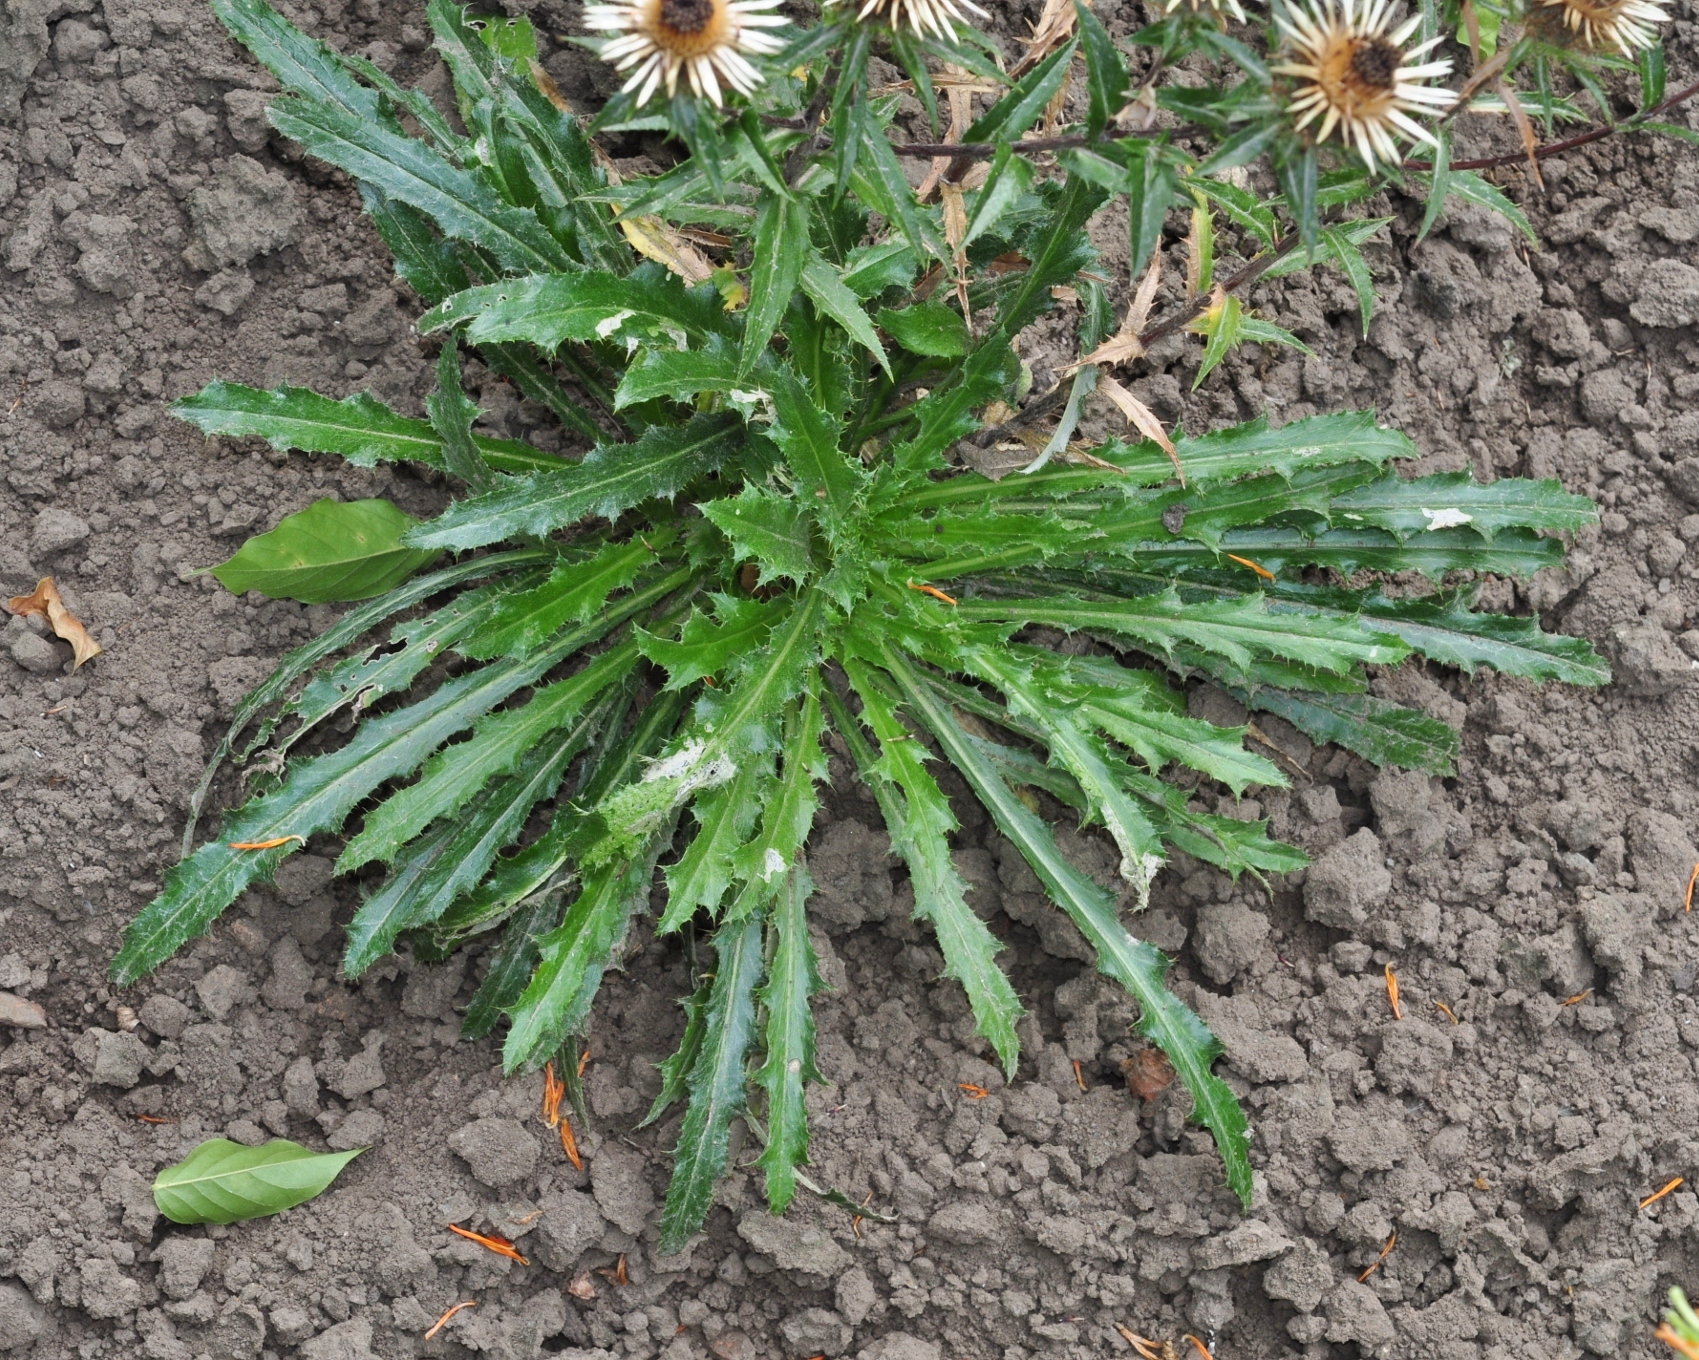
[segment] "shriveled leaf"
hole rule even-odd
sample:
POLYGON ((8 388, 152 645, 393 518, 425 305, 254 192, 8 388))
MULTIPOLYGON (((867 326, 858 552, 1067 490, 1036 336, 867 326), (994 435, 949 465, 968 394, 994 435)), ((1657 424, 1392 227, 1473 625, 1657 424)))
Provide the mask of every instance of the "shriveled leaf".
POLYGON ((202 1142, 186 1159, 159 1172, 151 1189, 156 1205, 164 1216, 176 1224, 226 1224, 273 1215, 315 1198, 334 1181, 344 1167, 365 1149, 319 1155, 289 1140, 274 1139, 258 1147, 245 1146, 220 1137, 202 1142))
POLYGON ((238 552, 211 572, 233 594, 256 590, 272 598, 287 598, 310 604, 366 599, 382 593, 420 571, 438 555, 434 549, 415 549, 404 544, 401 537, 419 522, 383 498, 344 503, 325 498, 283 520, 272 531, 249 539, 238 552))
POLYGON ((65 605, 52 577, 43 577, 30 595, 11 598, 6 605, 10 613, 20 617, 34 616, 44 618, 56 636, 70 644, 73 652, 73 672, 86 662, 101 654, 103 650, 79 619, 75 617, 65 605))

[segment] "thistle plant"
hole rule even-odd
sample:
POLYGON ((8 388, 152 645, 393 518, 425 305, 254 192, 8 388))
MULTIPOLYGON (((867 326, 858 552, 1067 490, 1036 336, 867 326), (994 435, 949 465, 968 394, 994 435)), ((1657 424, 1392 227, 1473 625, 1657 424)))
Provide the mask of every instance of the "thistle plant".
MULTIPOLYGON (((1138 1032, 1166 1053, 1220 1150, 1227 1183, 1248 1205, 1252 1182, 1247 1119, 1212 1065, 1222 1048, 1163 982, 1168 960, 1138 937, 1136 912, 1172 848, 1239 878, 1296 870, 1304 855, 1196 796, 1287 784, 1279 763, 1187 711, 1182 685, 1199 679, 1373 761, 1445 774, 1458 746, 1449 727, 1370 694, 1365 670, 1419 655, 1460 668, 1598 686, 1609 673, 1586 644, 1473 606, 1481 575, 1526 576, 1563 559, 1561 534, 1593 522, 1593 506, 1552 482, 1400 474, 1417 449, 1365 411, 1172 435, 1116 376, 1165 334, 1194 333, 1201 380, 1237 345, 1299 345, 1242 304, 1251 279, 1327 264, 1374 302, 1362 245, 1385 221, 1351 212, 1389 181, 1428 196, 1430 225, 1450 195, 1523 219, 1486 179, 1446 162, 1447 63, 1432 52, 1455 17, 1325 0, 1229 31, 1219 9, 1183 6, 1119 46, 1086 7, 1052 6, 1030 51, 1006 73, 994 45, 958 26, 970 0, 844 0, 804 32, 780 29, 768 0, 637 0, 588 8, 593 43, 628 82, 587 130, 544 74, 526 21, 476 19, 434 0, 428 18, 458 94, 452 112, 295 30, 260 0, 212 0, 221 19, 283 85, 268 115, 279 132, 353 177, 439 352, 427 420, 405 417, 373 399, 212 384, 174 408, 205 432, 371 463, 404 460, 446 473, 459 497, 422 524, 382 502, 316 506, 251 542, 218 572, 234 588, 358 604, 245 699, 196 796, 196 814, 226 759, 246 767, 251 797, 184 858, 128 932, 113 972, 127 984, 162 962, 311 838, 345 834, 337 868, 364 881, 343 964, 353 978, 401 944, 427 962, 475 940, 488 960, 464 1030, 502 1038, 508 1072, 539 1069, 592 1025, 597 988, 662 882, 658 935, 708 941, 650 1122, 683 1101, 661 1246, 674 1251, 703 1223, 735 1119, 748 1115, 774 1210, 807 1183, 806 1085, 819 1081, 809 1000, 822 988, 809 938, 807 853, 832 741, 876 799, 925 921, 990 1050, 1013 1077, 1022 1007, 951 855, 957 820, 937 773, 952 768, 1139 1008, 1138 1032), (569 457, 479 434, 460 366, 468 349, 561 423, 569 457), (1062 306, 1075 313, 1080 358, 1051 391, 1033 393, 1017 347, 1029 325, 1062 306), (657 175, 620 182, 594 138, 633 129, 669 136, 680 159, 657 175), (1100 826, 1119 852, 1119 882, 1107 888, 1061 853, 1046 813, 1100 826), (1107 287, 1087 226, 1115 198, 1128 205, 1130 272, 1107 287), (900 96, 870 87, 874 53, 903 67, 932 143, 894 124, 900 96), (1129 418, 1129 439, 1078 440, 1084 404, 1101 391, 1129 418), (1153 323, 1171 224, 1185 240, 1185 300, 1153 323), (996 480, 969 467, 1012 444, 1025 467, 996 480), (1170 85, 1164 73, 1201 53, 1216 81, 1170 85), (1440 149, 1420 174, 1401 163, 1400 143, 1432 139, 1440 149), (909 157, 937 159, 925 195, 903 170, 909 157), (943 88, 957 133, 938 143, 943 88), (1109 288, 1132 296, 1118 329, 1109 288)), ((1550 46, 1518 56, 1607 70, 1621 58, 1550 46)), ((1545 81, 1546 108, 1570 111, 1574 96, 1545 81)))

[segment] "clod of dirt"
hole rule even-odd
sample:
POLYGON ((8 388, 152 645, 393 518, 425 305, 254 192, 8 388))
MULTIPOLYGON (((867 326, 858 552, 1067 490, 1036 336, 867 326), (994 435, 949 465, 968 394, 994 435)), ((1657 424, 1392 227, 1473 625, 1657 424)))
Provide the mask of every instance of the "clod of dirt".
POLYGON ((47 506, 36 515, 31 532, 31 548, 38 558, 51 558, 61 553, 80 546, 88 540, 92 530, 87 521, 61 508, 47 506))
POLYGON ((145 1046, 135 1034, 97 1029, 89 1029, 79 1043, 79 1050, 95 1082, 127 1090, 138 1084, 150 1054, 145 1046))
POLYGON ((1640 809, 1629 816, 1626 827, 1626 844, 1638 891, 1650 897, 1659 916, 1675 916, 1683 905, 1693 866, 1699 862, 1699 854, 1679 819, 1655 809, 1640 809))
POLYGON ((1271 928, 1267 916, 1236 900, 1223 904, 1210 903, 1199 909, 1194 940, 1194 950, 1206 975, 1217 983, 1226 984, 1255 961, 1262 949, 1271 928))
POLYGON ((221 964, 211 970, 195 984, 195 990, 203 1008, 213 1019, 223 1021, 235 1007, 252 999, 254 993, 247 975, 229 964, 221 964))
POLYGON ((261 990, 261 1000, 272 1009, 282 1011, 299 1011, 306 1003, 306 997, 313 980, 313 971, 293 937, 285 935, 273 945, 270 952, 271 974, 261 990))
POLYGON ((1658 697, 1699 682, 1699 664, 1684 654, 1664 628, 1654 621, 1617 624, 1611 631, 1606 649, 1613 668, 1615 683, 1623 693, 1637 697, 1658 697))
POLYGON ((1294 1242, 1262 1220, 1250 1219, 1221 1236, 1207 1240, 1193 1250, 1194 1265, 1201 1270, 1215 1270, 1244 1266, 1282 1256, 1294 1249, 1294 1242))
POLYGON ((155 1035, 167 1039, 176 1039, 180 1037, 192 1017, 192 1013, 186 1005, 174 998, 163 994, 156 994, 146 999, 137 1010, 138 1019, 155 1035))
POLYGON ((1385 866, 1381 841, 1373 831, 1364 827, 1317 859, 1310 868, 1303 892, 1307 918, 1340 930, 1355 930, 1366 922, 1371 911, 1387 901, 1393 881, 1385 866))
POLYGON ((642 1232, 656 1204, 655 1196, 647 1178, 647 1161, 639 1152, 609 1143, 597 1154, 590 1167, 591 1186, 596 1204, 603 1216, 628 1235, 637 1236, 642 1232))
POLYGON ((825 1281, 832 1279, 850 1263, 850 1257, 828 1233, 795 1217, 777 1218, 764 1209, 749 1209, 738 1219, 737 1228, 739 1235, 757 1251, 771 1258, 780 1269, 791 1270, 825 1281))
POLYGON ((1375 1062, 1375 1072, 1387 1090, 1396 1096, 1407 1091, 1425 1097, 1433 1094, 1438 1078, 1453 1056, 1454 1047, 1452 1037, 1442 1029, 1419 1020, 1408 1019, 1383 1028, 1381 1050, 1375 1062))
POLYGON ((212 1262, 215 1245, 210 1239, 184 1236, 171 1236, 156 1250, 154 1259, 161 1264, 160 1286, 167 1298, 178 1300, 189 1299, 198 1289, 212 1262))
POLYGON ((31 1346, 46 1332, 48 1325, 45 1313, 20 1285, 0 1281, 0 1352, 17 1351, 31 1346))
POLYGON ((270 171, 254 159, 240 154, 230 157, 216 174, 214 185, 197 188, 189 195, 187 206, 193 229, 193 240, 182 256, 190 268, 209 273, 219 268, 243 266, 257 255, 274 252, 292 241, 303 217, 291 180, 279 171, 270 171))
POLYGON ((598 1243, 604 1234, 606 1223, 591 1195, 575 1190, 561 1190, 544 1195, 537 1205, 542 1212, 533 1244, 527 1248, 546 1268, 562 1272, 569 1271, 583 1253, 598 1243))
POLYGON ((289 1112, 302 1118, 313 1118, 319 1113, 319 1082, 310 1058, 303 1055, 293 1060, 286 1069, 282 1078, 281 1089, 284 1102, 289 1112))
POLYGON ((193 296, 196 303, 228 318, 234 316, 254 293, 256 284, 246 270, 221 270, 210 278, 196 290, 193 296))
POLYGON ((1657 260, 1648 265, 1641 277, 1636 297, 1630 308, 1630 314, 1644 325, 1672 329, 1690 326, 1699 315, 1699 270, 1680 260, 1671 258, 1657 260))
POLYGON ((1256 996, 1225 996, 1200 992, 1196 999, 1196 1010, 1224 1046, 1227 1062, 1248 1079, 1255 1082, 1289 1082, 1301 1079, 1309 1069, 1309 1060, 1302 1046, 1290 1035, 1270 1027, 1256 996))
POLYGON ((302 1344, 300 1351, 301 1360, 378 1360, 371 1348, 372 1330, 371 1320, 363 1316, 340 1322, 302 1344))
POLYGON ((1583 935, 1594 962, 1611 974, 1613 984, 1634 982, 1641 976, 1644 947, 1649 938, 1650 927, 1643 914, 1613 895, 1599 894, 1581 905, 1580 920, 1583 935))
POLYGON ((353 1100, 385 1085, 387 1080, 381 1061, 381 1051, 385 1036, 380 1031, 373 1031, 364 1036, 362 1051, 344 1062, 328 1062, 320 1066, 319 1075, 326 1085, 345 1100, 353 1100))
POLYGON ((940 1360, 941 1351, 938 1345, 903 1332, 891 1332, 859 1351, 856 1360, 940 1360))
POLYGON ((46 1027, 46 1017, 43 1008, 37 1004, 8 992, 0 992, 0 1025, 23 1029, 41 1029, 46 1027))
POLYGON ((853 1330, 841 1316, 831 1310, 815 1307, 804 1310, 785 1319, 780 1328, 789 1354, 801 1357, 825 1356, 830 1360, 845 1353, 853 1341, 853 1330))
POLYGON ((484 1185, 498 1189, 514 1184, 531 1174, 541 1150, 537 1139, 516 1120, 498 1117, 477 1119, 455 1131, 448 1139, 448 1146, 467 1163, 473 1177, 484 1185))
POLYGON ((1351 1279, 1339 1284, 1328 1299, 1326 1305, 1328 1324, 1326 1339, 1336 1343, 1356 1342, 1365 1358, 1386 1354, 1397 1334, 1381 1301, 1368 1286, 1351 1279))
POLYGON ((987 1204, 971 1200, 947 1205, 933 1214, 927 1225, 928 1233, 955 1244, 969 1246, 993 1241, 1002 1235, 1003 1228, 997 1216, 987 1204))

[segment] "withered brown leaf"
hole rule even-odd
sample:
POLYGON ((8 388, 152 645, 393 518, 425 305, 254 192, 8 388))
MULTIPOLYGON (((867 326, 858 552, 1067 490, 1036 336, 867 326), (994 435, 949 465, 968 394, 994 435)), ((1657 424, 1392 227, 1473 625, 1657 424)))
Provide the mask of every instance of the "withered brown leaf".
POLYGON ((1173 1082, 1175 1075, 1174 1069, 1165 1055, 1156 1047, 1144 1047, 1122 1062, 1122 1071, 1129 1090, 1139 1100, 1152 1100, 1173 1082))
POLYGON ((103 650, 83 625, 66 607, 51 576, 40 579, 34 592, 30 595, 14 597, 8 601, 7 608, 12 614, 24 617, 35 615, 45 618, 55 635, 71 644, 74 656, 73 672, 84 663, 101 654, 103 650))

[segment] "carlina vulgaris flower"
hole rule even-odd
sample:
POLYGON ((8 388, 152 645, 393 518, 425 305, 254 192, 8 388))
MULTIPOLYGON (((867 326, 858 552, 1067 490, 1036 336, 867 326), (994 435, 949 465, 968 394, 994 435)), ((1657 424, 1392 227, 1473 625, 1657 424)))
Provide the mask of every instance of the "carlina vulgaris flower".
POLYGON ((598 54, 620 71, 632 71, 622 90, 636 92, 639 105, 646 104, 663 85, 669 98, 676 93, 681 72, 693 93, 721 107, 724 86, 749 96, 763 79, 746 55, 771 55, 784 49, 784 39, 765 30, 787 26, 789 19, 769 12, 782 0, 631 0, 627 3, 586 5, 585 22, 591 30, 617 35, 603 41, 598 54))
MULTIPOLYGON (((909 27, 917 36, 924 37, 929 33, 946 42, 954 42, 957 37, 955 24, 971 24, 973 18, 990 19, 989 13, 971 0, 865 0, 857 14, 857 20, 877 19, 894 28, 909 27)), ((852 5, 856 0, 844 0, 852 5)))
POLYGON ((1300 131, 1320 119, 1314 138, 1319 144, 1338 131, 1340 141, 1355 149, 1372 172, 1378 161, 1395 165, 1401 156, 1393 132, 1437 147, 1436 139, 1412 114, 1432 116, 1450 108, 1457 98, 1454 91, 1425 82, 1451 74, 1450 59, 1421 60, 1441 39, 1434 38, 1413 47, 1405 46, 1421 22, 1418 14, 1392 30, 1392 0, 1310 0, 1305 4, 1275 6, 1275 20, 1284 40, 1281 54, 1288 58, 1271 70, 1296 82, 1286 105, 1300 131))
POLYGON ((1669 13, 1655 0, 1542 0, 1530 16, 1531 26, 1543 35, 1564 44, 1577 38, 1587 47, 1595 50, 1614 47, 1627 59, 1634 60, 1638 51, 1655 47, 1659 40, 1657 26, 1669 21, 1669 13))

